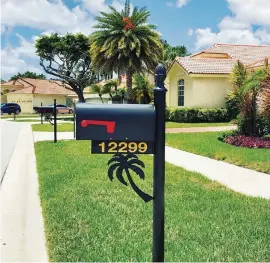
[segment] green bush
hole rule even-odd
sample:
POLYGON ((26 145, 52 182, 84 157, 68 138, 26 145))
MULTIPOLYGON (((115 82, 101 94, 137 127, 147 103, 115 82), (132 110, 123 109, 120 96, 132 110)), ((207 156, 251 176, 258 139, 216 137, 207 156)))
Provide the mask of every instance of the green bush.
POLYGON ((165 120, 168 121, 169 121, 170 113, 170 109, 167 107, 166 106, 165 113, 165 120))
POLYGON ((225 139, 230 136, 234 136, 238 134, 238 131, 234 130, 229 130, 231 131, 225 131, 219 134, 217 138, 219 140, 223 142, 225 142, 225 139))
POLYGON ((214 109, 209 109, 187 108, 167 108, 166 111, 166 120, 168 120, 174 122, 192 123, 207 122, 221 122, 228 121, 229 119, 228 111, 225 109, 220 108, 214 109))
POLYGON ((241 114, 239 114, 237 118, 238 124, 238 130, 240 134, 245 135, 250 135, 262 137, 263 136, 270 134, 270 121, 268 118, 258 115, 257 116, 255 124, 256 124, 255 130, 255 134, 252 134, 252 130, 254 133, 253 124, 254 123, 253 119, 246 117, 248 116, 244 116, 241 114))

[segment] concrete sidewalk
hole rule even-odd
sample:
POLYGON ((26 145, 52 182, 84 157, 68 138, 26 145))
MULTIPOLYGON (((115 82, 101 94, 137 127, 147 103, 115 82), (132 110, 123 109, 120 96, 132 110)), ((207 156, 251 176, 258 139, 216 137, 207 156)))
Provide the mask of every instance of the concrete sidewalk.
MULTIPOLYGON (((54 139, 54 133, 52 132, 33 132, 33 134, 34 142, 41 141, 53 141, 54 139)), ((57 132, 57 140, 69 140, 74 139, 74 133, 72 132, 57 132)))
POLYGON ((237 128, 237 126, 220 126, 216 127, 212 126, 214 127, 200 127, 182 128, 168 128, 166 129, 166 133, 188 133, 205 132, 214 132, 223 131, 236 130, 237 128))
POLYGON ((1 262, 48 262, 47 252, 46 252, 43 220, 38 191, 38 176, 36 170, 36 162, 33 144, 33 139, 31 127, 25 124, 20 133, 15 148, 5 175, 1 188, 1 262))
POLYGON ((165 156, 167 162, 183 168, 190 171, 198 172, 212 180, 220 183, 237 192, 245 194, 250 196, 259 197, 270 199, 270 175, 251 170, 227 163, 225 162, 219 161, 205 157, 169 147, 166 147, 166 158, 165 156))

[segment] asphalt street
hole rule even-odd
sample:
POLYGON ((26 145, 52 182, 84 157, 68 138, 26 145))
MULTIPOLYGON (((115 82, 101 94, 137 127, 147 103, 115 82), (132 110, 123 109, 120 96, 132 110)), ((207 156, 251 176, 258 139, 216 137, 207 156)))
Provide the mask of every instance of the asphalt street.
POLYGON ((13 152, 20 131, 23 126, 23 124, 15 123, 1 120, 1 169, 1 173, 0 182, 2 182, 6 170, 13 152))

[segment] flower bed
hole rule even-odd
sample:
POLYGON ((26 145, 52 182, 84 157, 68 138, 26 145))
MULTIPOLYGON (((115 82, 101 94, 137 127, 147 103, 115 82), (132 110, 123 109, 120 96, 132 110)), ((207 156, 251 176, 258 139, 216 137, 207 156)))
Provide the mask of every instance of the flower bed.
POLYGON ((224 139, 225 142, 232 145, 237 146, 252 148, 270 148, 270 139, 266 138, 256 137, 246 136, 240 135, 236 135, 238 136, 229 136, 224 139))

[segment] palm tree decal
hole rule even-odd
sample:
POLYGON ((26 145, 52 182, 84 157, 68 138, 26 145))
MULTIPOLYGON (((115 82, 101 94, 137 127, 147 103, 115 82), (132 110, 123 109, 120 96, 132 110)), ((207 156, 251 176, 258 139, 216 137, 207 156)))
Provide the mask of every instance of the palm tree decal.
POLYGON ((111 181, 113 180, 113 173, 116 172, 116 176, 119 181, 123 184, 127 186, 128 184, 123 177, 123 172, 125 171, 128 181, 130 184, 133 190, 146 202, 150 202, 153 198, 149 195, 144 192, 140 189, 138 187, 134 182, 130 174, 129 170, 131 170, 137 174, 140 178, 144 180, 145 176, 144 171, 141 169, 146 167, 145 166, 144 164, 141 160, 140 161, 136 155, 129 153, 127 155, 119 154, 115 154, 108 162, 109 167, 108 170, 108 176, 111 181))

